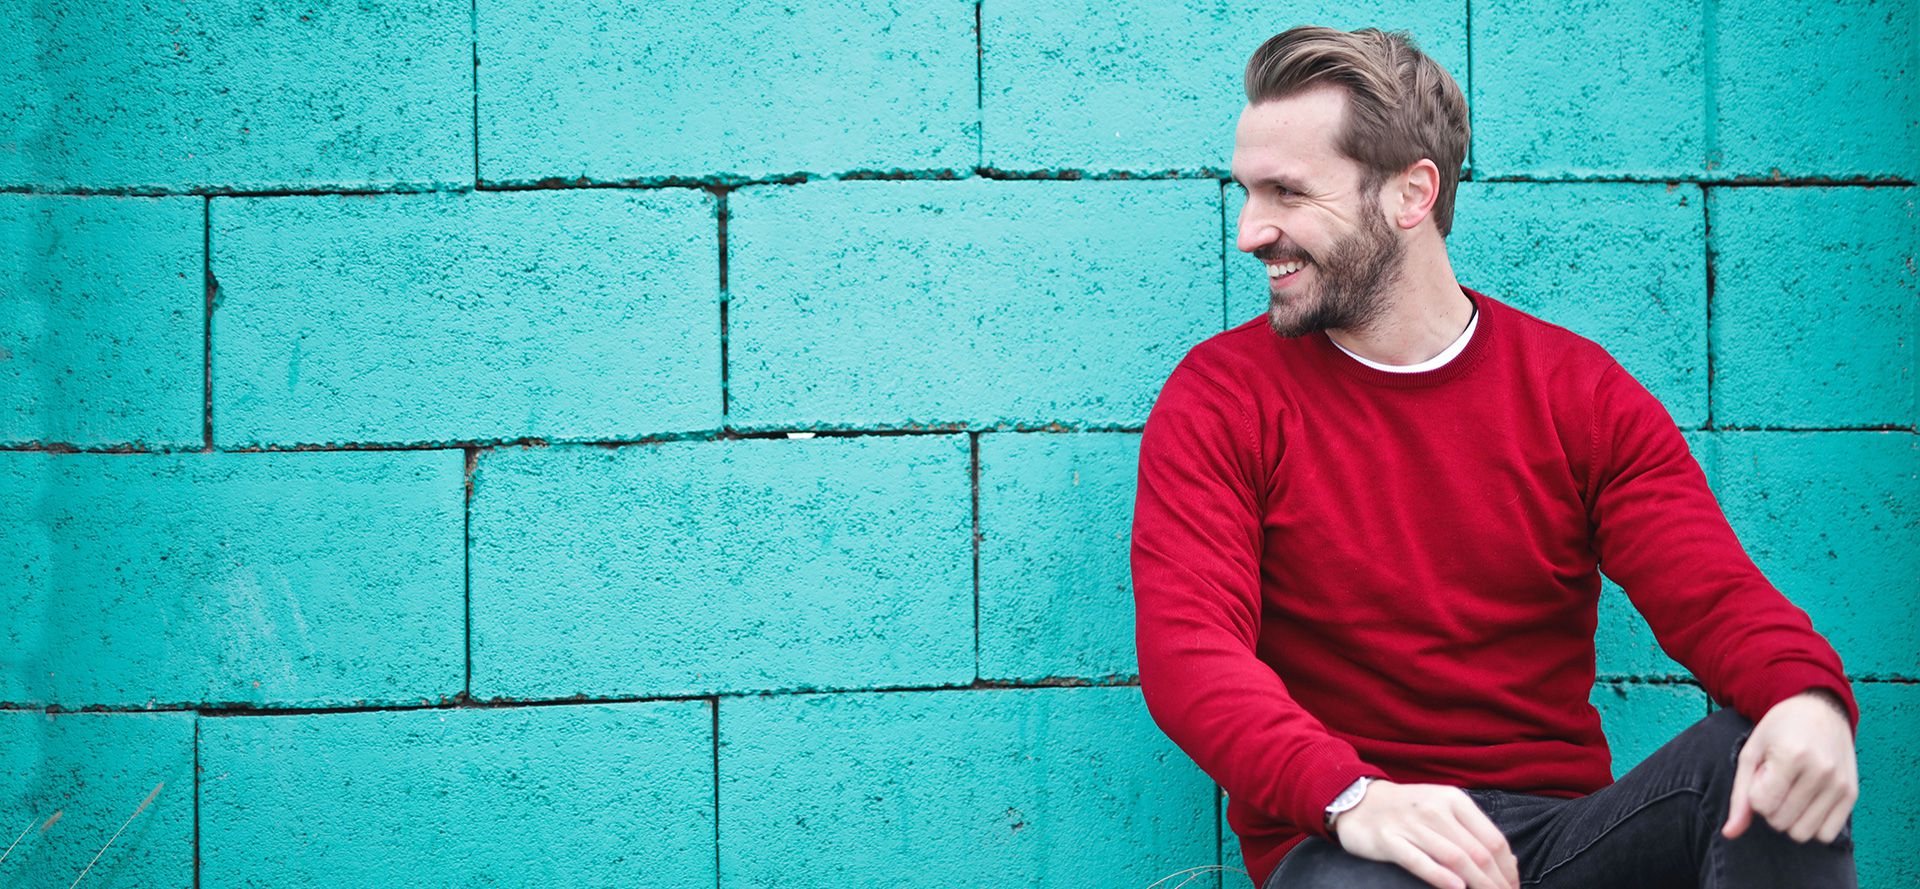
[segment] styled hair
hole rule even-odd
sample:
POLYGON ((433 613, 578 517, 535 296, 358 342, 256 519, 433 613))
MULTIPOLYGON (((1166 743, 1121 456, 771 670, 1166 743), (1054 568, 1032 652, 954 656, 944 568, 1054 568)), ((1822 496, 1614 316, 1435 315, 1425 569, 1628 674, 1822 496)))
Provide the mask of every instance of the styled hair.
POLYGON ((1465 98, 1452 76, 1416 47, 1410 34, 1365 28, 1350 32, 1315 26, 1300 26, 1271 37, 1254 52, 1245 70, 1245 90, 1249 104, 1290 97, 1313 87, 1330 84, 1343 88, 1349 100, 1343 132, 1336 135, 1335 144, 1339 152, 1363 165, 1365 190, 1375 191, 1387 176, 1403 171, 1421 158, 1430 158, 1439 169, 1440 185, 1433 209, 1435 225, 1443 238, 1450 232, 1455 194, 1470 135, 1465 98))

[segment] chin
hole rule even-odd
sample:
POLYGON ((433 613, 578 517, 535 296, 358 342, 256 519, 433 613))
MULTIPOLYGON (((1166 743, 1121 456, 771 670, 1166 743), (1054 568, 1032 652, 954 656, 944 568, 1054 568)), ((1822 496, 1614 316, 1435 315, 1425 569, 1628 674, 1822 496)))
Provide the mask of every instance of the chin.
POLYGON ((1303 324, 1303 319, 1296 315, 1289 315, 1283 316, 1273 311, 1269 311, 1267 318, 1269 328, 1277 335, 1286 338, 1295 338, 1317 332, 1323 328, 1307 323, 1303 324))
POLYGON ((1314 333, 1322 328, 1313 322, 1313 312, 1303 310, 1297 306, 1283 306, 1279 295, 1272 298, 1267 316, 1268 325, 1277 335, 1287 338, 1292 338, 1314 333))

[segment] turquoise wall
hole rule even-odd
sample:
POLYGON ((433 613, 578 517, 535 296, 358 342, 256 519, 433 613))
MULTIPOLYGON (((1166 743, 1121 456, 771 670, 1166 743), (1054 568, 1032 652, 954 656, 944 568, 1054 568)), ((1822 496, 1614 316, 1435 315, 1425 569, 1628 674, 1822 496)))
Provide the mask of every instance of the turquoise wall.
MULTIPOLYGON (((1468 89, 1476 133, 1451 245, 1462 281, 1601 341, 1668 404, 1754 557, 1839 647, 1863 702, 1860 872, 1868 889, 1920 883, 1920 467, 1915 179, 1920 173, 1920 15, 1914 0, 1590 4, 1101 2, 701 3, 679 0, 214 4, 0 0, 0 315, 0 705, 0 884, 67 887, 112 837, 81 886, 1112 886, 1247 886, 1216 788, 1145 716, 1135 678, 1127 543, 1139 430, 1161 382, 1190 345, 1265 308, 1259 264, 1232 249, 1227 166, 1243 61, 1266 36, 1301 22, 1407 27, 1468 89)), ((1609 588, 1595 694, 1623 770, 1710 706, 1609 588)))

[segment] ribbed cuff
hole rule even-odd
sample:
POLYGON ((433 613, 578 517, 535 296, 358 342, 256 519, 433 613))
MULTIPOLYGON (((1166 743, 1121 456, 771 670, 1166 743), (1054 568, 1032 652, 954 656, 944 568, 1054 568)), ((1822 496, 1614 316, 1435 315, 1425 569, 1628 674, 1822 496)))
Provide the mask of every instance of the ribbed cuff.
POLYGON ((1834 693, 1844 705, 1850 728, 1857 732, 1859 717, 1858 705, 1848 683, 1825 669, 1811 664, 1799 663, 1787 663, 1770 668, 1765 676, 1756 683, 1757 700, 1760 705, 1758 713, 1742 713, 1756 723, 1766 712, 1783 700, 1813 689, 1825 689, 1834 693))
POLYGON ((1326 839, 1333 839, 1325 824, 1325 809, 1339 794, 1360 777, 1387 778, 1382 770, 1350 757, 1344 762, 1317 769, 1304 776, 1294 790, 1292 798, 1295 810, 1288 813, 1289 820, 1303 832, 1326 839))

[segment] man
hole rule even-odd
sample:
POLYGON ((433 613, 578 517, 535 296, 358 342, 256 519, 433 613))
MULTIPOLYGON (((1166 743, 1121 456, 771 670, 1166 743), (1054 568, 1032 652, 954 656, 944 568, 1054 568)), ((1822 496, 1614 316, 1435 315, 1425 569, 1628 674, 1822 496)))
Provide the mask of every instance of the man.
POLYGON ((1859 715, 1837 655, 1744 554, 1667 411, 1600 346, 1457 283, 1444 248, 1468 132, 1465 103, 1455 82, 1402 35, 1299 27, 1268 40, 1251 58, 1231 169, 1246 193, 1237 246, 1268 266, 1271 312, 1195 346, 1169 377, 1146 423, 1141 449, 1132 552, 1141 689, 1155 722, 1229 793, 1228 814, 1255 884, 1269 889, 1658 887, 1850 886, 1854 879, 1848 821, 1858 789, 1852 735, 1859 715), (1623 586, 1667 650, 1725 705, 1612 784, 1608 749, 1590 700, 1600 567, 1623 586))

